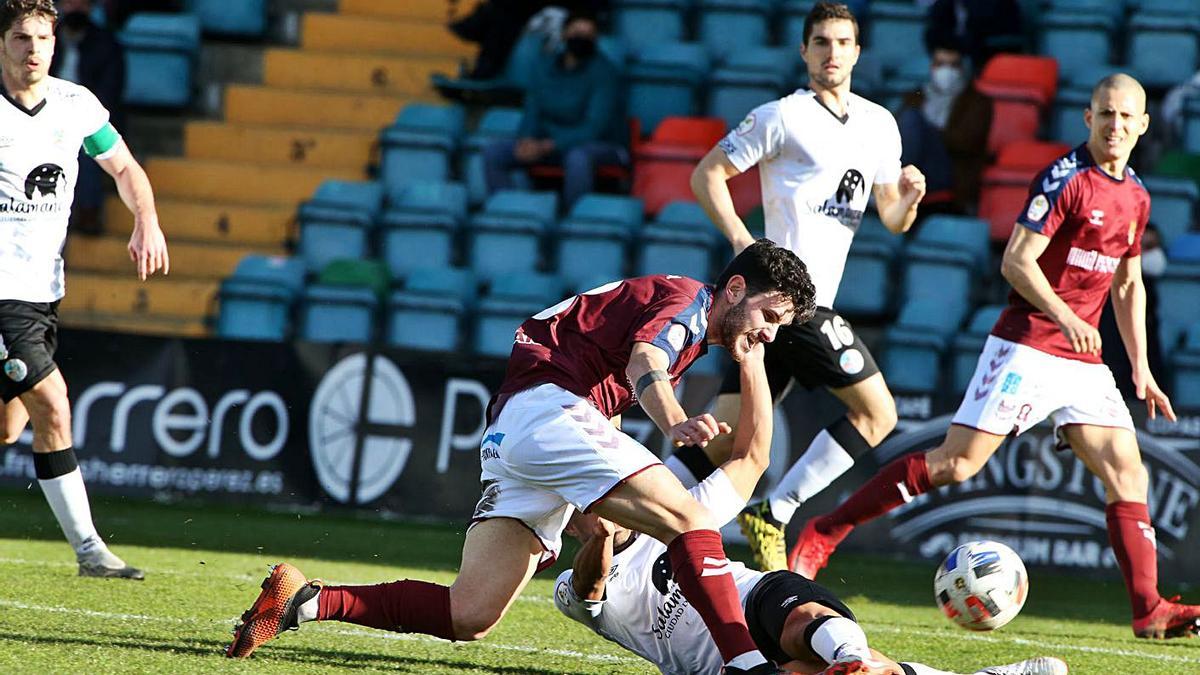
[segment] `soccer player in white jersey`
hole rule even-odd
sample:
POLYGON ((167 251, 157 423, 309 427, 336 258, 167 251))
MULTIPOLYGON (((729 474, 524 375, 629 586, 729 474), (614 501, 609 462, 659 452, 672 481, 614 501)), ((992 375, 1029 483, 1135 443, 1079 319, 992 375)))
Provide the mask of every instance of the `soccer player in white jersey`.
MULTIPOLYGON (((817 289, 817 314, 810 321, 781 329, 775 342, 767 348, 766 365, 775 399, 782 399, 794 381, 808 388, 824 386, 846 405, 848 413, 823 429, 781 480, 768 500, 747 509, 738 519, 760 566, 764 570, 785 569, 784 528, 800 505, 829 484, 892 432, 897 420, 894 400, 871 354, 846 321, 833 308, 849 248, 872 193, 883 224, 894 233, 904 233, 912 225, 925 192, 924 176, 915 166, 900 167, 901 141, 895 119, 886 109, 850 91, 851 73, 860 53, 857 21, 845 5, 820 2, 813 7, 805 21, 801 52, 808 69, 811 87, 757 107, 708 154, 693 171, 692 187, 697 199, 738 252, 754 240, 734 209, 726 181, 755 165, 759 166, 768 238, 796 252, 807 265, 817 289)), ((704 476, 729 454, 729 434, 702 448, 682 447, 668 464, 680 475, 704 476)), ((731 370, 717 399, 716 418, 730 423, 738 411, 737 376, 731 370)))
MULTIPOLYGON (((557 608, 567 616, 655 664, 664 674, 718 673, 722 662, 710 634, 673 579, 666 546, 650 538, 590 515, 576 515, 569 530, 583 541, 572 568, 559 575, 553 596, 557 608)), ((752 637, 761 652, 781 667, 804 673, 888 673, 898 675, 940 675, 942 671, 920 664, 894 662, 871 648, 852 611, 829 590, 790 571, 758 572, 732 561, 726 566, 738 589, 752 637)), ((690 491, 709 510, 717 522, 729 522, 745 505, 768 462, 771 432, 772 402, 760 344, 739 364, 739 378, 746 405, 740 412, 737 436, 730 459, 690 491)), ((990 675, 1061 675, 1067 672, 1066 664, 1054 658, 1043 657, 978 671, 990 675)))
POLYGON ((109 121, 109 114, 88 89, 48 75, 54 50, 57 13, 51 0, 0 0, 0 61, 4 101, 0 101, 0 336, 3 340, 4 374, 0 376, 0 414, 4 444, 15 443, 28 422, 32 421, 34 465, 39 484, 77 558, 80 575, 142 579, 144 574, 110 552, 93 524, 86 491, 72 445, 69 403, 65 381, 53 360, 57 339, 57 307, 65 292, 62 253, 78 170, 78 153, 81 146, 116 181, 122 200, 135 216, 135 227, 127 249, 141 279, 169 267, 165 238, 159 227, 149 180, 109 121))

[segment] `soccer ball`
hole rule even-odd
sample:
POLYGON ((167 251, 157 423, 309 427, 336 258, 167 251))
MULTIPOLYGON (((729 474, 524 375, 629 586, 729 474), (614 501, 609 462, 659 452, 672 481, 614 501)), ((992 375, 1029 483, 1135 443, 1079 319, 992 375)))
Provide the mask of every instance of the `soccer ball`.
POLYGON ((959 625, 969 630, 984 631, 996 629, 1010 622, 1021 610, 1028 595, 1028 576, 1023 561, 1010 547, 995 541, 976 541, 960 545, 949 553, 936 572, 934 583, 935 599, 945 615, 959 625))

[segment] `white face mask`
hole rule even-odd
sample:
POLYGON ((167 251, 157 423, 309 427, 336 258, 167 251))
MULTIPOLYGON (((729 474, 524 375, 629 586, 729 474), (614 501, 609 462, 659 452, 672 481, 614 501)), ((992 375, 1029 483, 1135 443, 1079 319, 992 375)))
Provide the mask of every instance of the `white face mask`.
POLYGON ((1141 263, 1143 274, 1152 277, 1160 277, 1164 272, 1167 265, 1167 258, 1162 248, 1155 248, 1155 249, 1144 251, 1141 257, 1141 263))
POLYGON ((943 93, 952 92, 958 90, 962 85, 964 78, 963 71, 959 68, 954 66, 944 65, 933 68, 931 72, 931 83, 934 89, 943 93))

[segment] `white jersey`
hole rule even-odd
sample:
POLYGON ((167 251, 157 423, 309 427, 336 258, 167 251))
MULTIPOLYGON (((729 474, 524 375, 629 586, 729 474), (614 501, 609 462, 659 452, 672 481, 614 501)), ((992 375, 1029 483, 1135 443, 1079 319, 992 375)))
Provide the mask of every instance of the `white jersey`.
MULTIPOLYGON (((701 617, 684 596, 672 578, 666 545, 646 535, 637 535, 636 539, 625 549, 614 555, 606 585, 606 599, 599 601, 582 601, 573 590, 571 579, 574 570, 566 570, 557 580, 554 596, 556 607, 569 617, 586 625, 597 633, 657 665, 662 673, 673 674, 718 673, 724 663, 701 617)), ((725 523, 733 519, 745 504, 724 472, 719 469, 690 491, 696 499, 711 511, 717 522, 725 523)), ((742 601, 765 574, 747 568, 739 562, 730 562, 729 568, 742 601)))
POLYGON ((885 108, 853 93, 847 95, 847 119, 840 119, 809 90, 800 90, 781 99, 757 107, 718 144, 733 165, 742 172, 759 165, 767 237, 797 254, 805 263, 816 288, 816 305, 831 308, 837 293, 851 241, 863 217, 874 184, 895 184, 900 178, 901 139, 895 119, 885 108))
POLYGON ((82 146, 91 157, 104 158, 110 154, 120 138, 109 123, 109 113, 92 93, 82 86, 56 78, 47 78, 44 101, 28 110, 6 95, 0 103, 0 300, 9 299, 31 302, 50 302, 60 299, 65 293, 62 252, 78 173, 78 155, 82 146))

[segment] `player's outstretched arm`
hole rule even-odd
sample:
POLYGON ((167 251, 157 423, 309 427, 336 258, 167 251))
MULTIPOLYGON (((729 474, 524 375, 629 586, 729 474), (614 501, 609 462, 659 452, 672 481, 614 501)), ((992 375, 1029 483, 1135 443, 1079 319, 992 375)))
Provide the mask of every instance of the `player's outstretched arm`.
POLYGON ((1099 354, 1101 347, 1101 338, 1098 330, 1082 319, 1057 295, 1037 263, 1038 259, 1048 246, 1050 238, 1018 223, 1014 228, 1004 253, 1001 266, 1001 274, 1021 296, 1056 322, 1076 353, 1099 354))
POLYGON ((925 177, 921 171, 911 164, 902 168, 898 183, 876 184, 873 189, 877 210, 884 225, 892 232, 898 234, 908 231, 916 219, 919 204, 926 192, 925 177))
POLYGON ((728 158, 724 150, 718 146, 711 149, 695 168, 690 179, 691 188, 698 201, 709 217, 731 244, 735 255, 756 241, 736 212, 727 181, 741 173, 728 158))
POLYGON ((626 372, 629 383, 633 385, 635 394, 643 409, 665 435, 677 446, 693 444, 702 447, 719 434, 731 432, 729 425, 717 422, 713 416, 707 413, 689 418, 675 397, 667 370, 669 366, 669 357, 663 349, 646 342, 634 342, 626 372))
POLYGON ((730 458, 720 467, 744 501, 750 499, 759 480, 769 464, 771 439, 773 431, 773 401, 763 361, 763 343, 758 343, 743 358, 739 365, 741 384, 741 402, 737 430, 730 458))
POLYGON ((164 235, 159 224, 151 185, 145 172, 133 157, 124 141, 120 139, 109 157, 95 160, 116 182, 121 199, 134 216, 135 222, 128 248, 131 259, 137 266, 138 277, 142 280, 160 270, 165 274, 169 274, 170 262, 164 235))
POLYGON ((1138 398, 1146 402, 1148 414, 1151 419, 1156 417, 1157 410, 1161 409, 1168 419, 1174 421, 1176 417, 1168 397, 1162 392, 1150 370, 1147 349, 1146 320, 1146 293, 1142 277, 1140 255, 1122 259, 1116 270, 1112 281, 1111 296, 1116 322, 1132 368, 1132 377, 1138 398))
POLYGON ((586 601, 596 601, 603 600, 605 596, 606 580, 611 568, 614 549, 614 528, 612 523, 592 514, 577 513, 571 520, 572 533, 579 537, 582 543, 573 561, 572 588, 579 599, 586 601))

